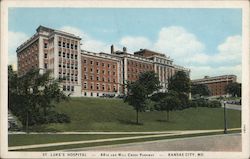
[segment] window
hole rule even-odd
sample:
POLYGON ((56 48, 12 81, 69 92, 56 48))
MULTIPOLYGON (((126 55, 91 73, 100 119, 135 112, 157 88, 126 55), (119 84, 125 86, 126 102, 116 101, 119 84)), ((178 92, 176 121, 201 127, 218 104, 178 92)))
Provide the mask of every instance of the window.
POLYGON ((93 88, 93 84, 91 84, 91 91, 93 88))
POLYGON ((77 59, 77 55, 75 55, 75 59, 77 59))
POLYGON ((71 89, 72 92, 74 92, 74 86, 72 86, 71 89))
POLYGON ((99 84, 97 84, 96 89, 99 90, 99 84))
POLYGON ((87 62, 84 58, 84 63, 88 63, 87 62))
POLYGON ((84 85, 84 89, 87 89, 87 83, 85 81, 84 85))
POLYGON ((67 91, 70 91, 70 86, 67 86, 67 91))
POLYGON ((77 50, 77 45, 75 45, 75 50, 77 50))
POLYGON ((91 91, 91 96, 93 96, 93 93, 91 91))
POLYGON ((67 53, 67 58, 69 58, 69 53, 67 53))
POLYGON ((113 66, 114 70, 116 66, 114 64, 113 66))
POLYGON ((71 44, 71 49, 73 49, 73 44, 71 44))
POLYGON ((63 64, 63 68, 65 68, 65 64, 63 64))
POLYGON ((70 64, 68 62, 67 64, 67 68, 70 68, 70 64))
POLYGON ((93 72, 93 68, 91 68, 90 71, 93 72))
POLYGON ((102 70, 102 73, 105 74, 105 70, 102 70))
POLYGON ((93 80, 94 76, 93 78, 93 74, 91 77, 91 80, 93 80))
POLYGON ((103 68, 105 65, 103 62, 102 64, 103 68))
POLYGON ((84 75, 84 79, 86 80, 87 79, 87 75, 84 75))
POLYGON ((113 91, 116 92, 116 88, 114 84, 113 89, 113 91))
POLYGON ((84 69, 85 73, 87 69, 86 68, 85 66, 84 69))
POLYGON ((59 51, 59 57, 61 57, 61 51, 59 51))
POLYGON ((87 94, 88 93, 84 92, 84 96, 87 96, 87 94))
POLYGON ((65 47, 65 42, 63 42, 63 47, 65 47))
POLYGON ((102 81, 105 82, 105 78, 103 76, 102 81))
POLYGON ((69 43, 67 43, 67 48, 69 48, 69 43))
POLYGON ((47 45, 49 44, 45 43, 44 44, 44 48, 45 48, 49 47, 47 45))
POLYGON ((99 70, 98 69, 96 70, 97 74, 99 74, 99 70))
POLYGON ((102 88, 102 90, 105 90, 105 85, 103 83, 102 88))
POLYGON ((115 72, 113 72, 113 75, 115 75, 115 72))
POLYGON ((61 41, 58 41, 58 45, 60 48, 61 44, 61 41))
POLYGON ((47 63, 45 63, 44 66, 45 69, 47 69, 47 63))
POLYGON ((113 80, 114 84, 116 82, 114 78, 113 80))
POLYGON ((97 75, 96 80, 99 81, 99 77, 97 75))
POLYGON ((90 61, 91 66, 93 63, 93 61, 90 61))
POLYGON ((44 58, 47 58, 47 53, 45 53, 44 56, 44 58))
POLYGON ((71 59, 73 59, 73 54, 71 54, 71 59))
POLYGON ((66 91, 66 87, 67 86, 63 85, 63 91, 66 91))
POLYGON ((99 66, 99 62, 96 62, 96 66, 99 66))
POLYGON ((97 96, 99 96, 99 93, 97 93, 97 96))
POLYGON ((65 57, 65 52, 63 52, 63 57, 65 57))
POLYGON ((110 68, 110 64, 108 64, 108 68, 110 68))

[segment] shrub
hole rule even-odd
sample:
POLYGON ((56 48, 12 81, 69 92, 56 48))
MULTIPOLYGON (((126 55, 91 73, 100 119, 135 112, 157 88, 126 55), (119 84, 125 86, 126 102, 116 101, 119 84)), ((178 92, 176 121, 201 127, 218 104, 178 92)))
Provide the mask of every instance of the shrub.
POLYGON ((217 108, 221 107, 221 103, 218 101, 210 101, 208 105, 208 107, 213 108, 217 108))

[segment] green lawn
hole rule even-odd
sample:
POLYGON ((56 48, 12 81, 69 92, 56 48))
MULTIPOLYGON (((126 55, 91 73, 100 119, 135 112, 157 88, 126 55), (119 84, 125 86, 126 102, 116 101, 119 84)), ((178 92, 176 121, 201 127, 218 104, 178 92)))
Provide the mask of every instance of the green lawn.
MULTIPOLYGON (((13 151, 51 151, 67 149, 79 148, 90 147, 108 145, 124 144, 128 143, 141 142, 151 141, 168 139, 177 138, 194 137, 201 136, 214 135, 223 134, 223 132, 213 132, 209 133, 201 133, 197 134, 179 135, 169 136, 155 137, 145 138, 135 139, 123 140, 111 141, 99 142, 91 143, 79 144, 75 144, 56 146, 44 147, 15 150, 13 151)), ((79 135, 83 137, 78 138, 78 140, 82 139, 85 140, 89 140, 94 138, 105 137, 107 138, 107 135, 98 135, 91 137, 90 136, 92 135, 87 136, 87 137, 84 135, 79 135)), ((69 139, 73 136, 69 135, 63 135, 60 137, 58 138, 58 136, 55 138, 59 139, 62 141, 61 137, 65 138, 62 140, 68 139, 69 139)), ((51 142, 51 139, 47 133, 47 138, 46 135, 42 136, 41 137, 43 139, 46 141, 51 142)), ((41 142, 39 139, 41 135, 33 135, 33 139, 38 141, 41 142)), ((25 138, 29 137, 27 136, 24 138, 19 138, 19 144, 22 143, 26 142, 25 138)), ((239 133, 240 131, 236 130, 238 131, 228 131, 228 133, 239 133)), ((12 144, 17 141, 14 141, 14 138, 18 138, 17 137, 16 135, 11 136, 13 137, 12 144)), ((33 142, 35 142, 30 140, 32 139, 28 139, 28 141, 33 142)), ((114 135, 113 137, 120 137, 115 135, 114 135)), ((123 137, 125 137, 124 134, 123 137)), ((141 136, 143 135, 138 135, 141 136)))
MULTIPOLYGON (((170 122, 165 122, 166 116, 166 112, 159 112, 155 111, 151 112, 145 112, 139 113, 139 121, 144 124, 138 125, 134 124, 136 114, 132 107, 128 105, 119 99, 112 99, 90 98, 72 98, 71 101, 61 103, 56 106, 57 111, 65 113, 71 117, 71 123, 65 124, 50 124, 38 126, 33 126, 31 131, 153 131, 176 130, 186 130, 209 129, 223 129, 223 108, 190 108, 185 110, 179 111, 170 112, 170 122)), ((241 111, 233 110, 228 110, 228 128, 241 128, 241 111)))
POLYGON ((112 134, 105 135, 99 134, 101 135, 89 134, 65 134, 9 134, 8 137, 9 146, 31 145, 36 144, 45 144, 49 143, 66 142, 74 141, 91 140, 99 139, 114 138, 126 137, 137 136, 144 136, 142 135, 133 135, 121 134, 116 135, 112 134))

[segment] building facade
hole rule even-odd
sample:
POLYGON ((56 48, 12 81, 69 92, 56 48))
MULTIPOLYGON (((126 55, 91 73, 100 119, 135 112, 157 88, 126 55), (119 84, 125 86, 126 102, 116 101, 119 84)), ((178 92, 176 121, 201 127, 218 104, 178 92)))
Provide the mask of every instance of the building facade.
POLYGON ((226 86, 230 83, 236 82, 237 81, 237 77, 234 75, 224 75, 222 76, 218 76, 212 77, 206 76, 202 79, 200 79, 192 80, 192 84, 196 85, 199 84, 203 84, 207 85, 211 93, 211 96, 226 96, 227 94, 225 90, 226 86))
POLYGON ((42 73, 47 70, 52 70, 52 77, 62 79, 61 85, 64 92, 73 96, 88 96, 92 97, 103 96, 115 96, 127 93, 125 86, 128 81, 135 81, 139 78, 139 74, 146 71, 153 71, 158 74, 160 82, 162 86, 162 91, 167 91, 169 79, 177 72, 181 70, 185 72, 189 75, 190 74, 190 70, 180 66, 173 64, 173 60, 163 54, 146 49, 142 49, 133 53, 128 53, 126 48, 124 47, 122 51, 116 50, 115 52, 113 44, 111 47, 111 53, 105 53, 104 52, 96 53, 80 49, 80 45, 81 38, 76 35, 49 28, 43 26, 39 26, 36 31, 37 31, 33 36, 17 48, 18 70, 18 75, 21 76, 31 69, 36 68, 40 69, 41 74, 42 73))

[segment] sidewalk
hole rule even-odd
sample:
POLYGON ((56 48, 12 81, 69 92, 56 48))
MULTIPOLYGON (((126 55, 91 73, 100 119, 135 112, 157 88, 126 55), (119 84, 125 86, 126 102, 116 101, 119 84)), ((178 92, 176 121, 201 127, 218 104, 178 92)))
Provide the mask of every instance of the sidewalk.
MULTIPOLYGON (((79 144, 94 143, 112 141, 118 141, 136 139, 148 138, 159 137, 169 136, 180 135, 184 135, 195 134, 204 133, 219 132, 223 131, 222 129, 219 129, 215 130, 198 130, 178 131, 174 131, 154 132, 70 132, 52 133, 49 134, 53 134, 96 134, 139 134, 137 133, 146 134, 151 134, 156 133, 153 135, 137 136, 131 137, 111 138, 106 139, 102 139, 78 141, 63 142, 44 144, 29 145, 21 146, 15 146, 9 147, 9 150, 17 150, 26 149, 37 148, 48 147, 57 146, 68 145, 79 144)), ((230 130, 240 130, 240 128, 235 128, 233 129, 227 129, 230 130)), ((31 133, 34 134, 45 134, 43 133, 31 133)))

